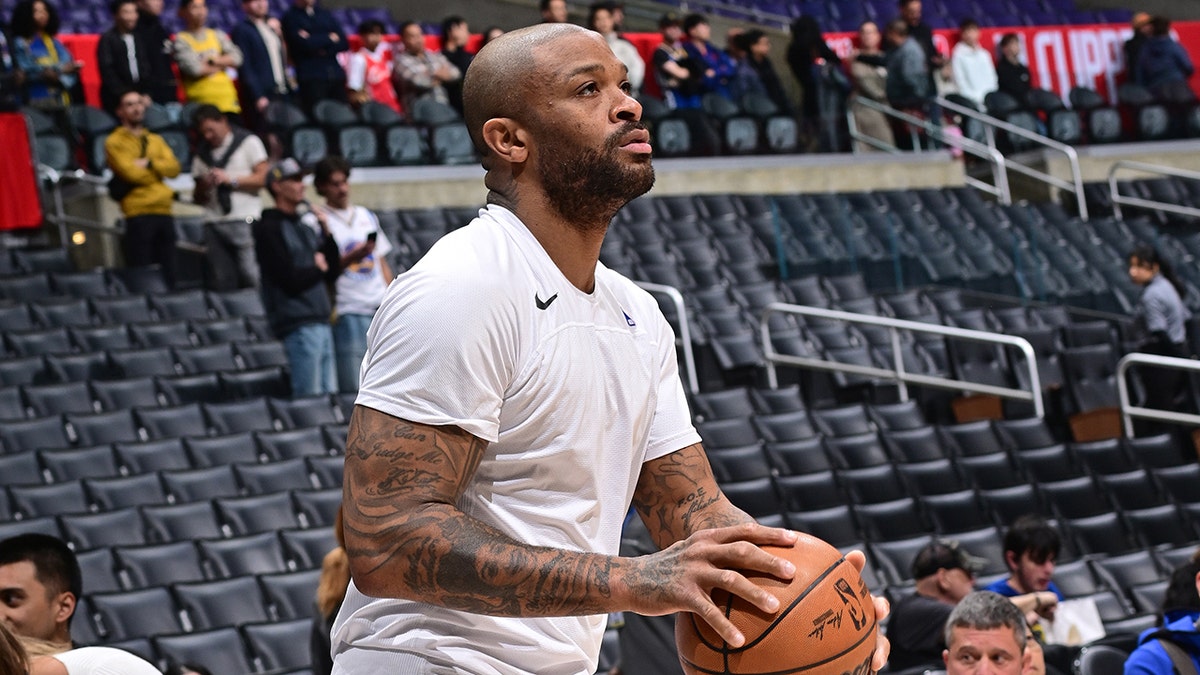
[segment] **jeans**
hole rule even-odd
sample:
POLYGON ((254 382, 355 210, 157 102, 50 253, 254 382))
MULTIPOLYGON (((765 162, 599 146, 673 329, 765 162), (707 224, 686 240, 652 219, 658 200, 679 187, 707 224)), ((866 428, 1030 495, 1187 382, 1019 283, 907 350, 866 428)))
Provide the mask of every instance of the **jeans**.
POLYGON ((358 391, 361 365, 367 349, 366 333, 372 319, 372 315, 356 314, 341 314, 334 323, 333 330, 339 391, 343 393, 353 393, 358 391))
POLYGON ((337 392, 337 386, 334 360, 332 331, 328 323, 314 323, 302 326, 287 334, 282 340, 288 357, 293 397, 299 398, 337 392))

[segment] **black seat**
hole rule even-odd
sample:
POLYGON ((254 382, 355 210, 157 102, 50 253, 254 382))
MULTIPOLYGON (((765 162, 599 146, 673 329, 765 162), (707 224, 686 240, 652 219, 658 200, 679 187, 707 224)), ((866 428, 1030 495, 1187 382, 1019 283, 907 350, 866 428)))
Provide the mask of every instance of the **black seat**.
POLYGON ((195 346, 172 346, 172 354, 176 362, 181 367, 182 373, 192 375, 234 370, 238 369, 231 346, 226 343, 195 346))
POLYGON ((212 318, 215 313, 211 310, 206 291, 199 289, 194 289, 160 294, 152 294, 147 297, 151 306, 161 319, 169 321, 195 319, 200 320, 212 318))
POLYGON ((805 474, 776 476, 775 480, 787 510, 791 512, 798 512, 818 510, 846 504, 850 501, 831 470, 805 474))
POLYGON ((855 518, 849 505, 842 505, 819 510, 811 510, 799 512, 789 512, 785 515, 789 526, 796 530, 813 535, 835 546, 843 546, 862 541, 855 518))
POLYGON ((169 438, 164 439, 136 442, 118 442, 113 444, 114 451, 122 466, 131 474, 137 474, 163 470, 182 469, 191 468, 191 462, 180 438, 169 438))
POLYGON ((321 573, 319 568, 292 572, 260 575, 258 579, 273 614, 282 620, 301 619, 311 626, 313 591, 318 585, 321 573))
POLYGON ((208 427, 198 402, 170 407, 160 408, 139 407, 133 410, 135 419, 149 439, 158 439, 195 436, 204 436, 208 434, 208 427))
POLYGON ((1192 450, 1177 442, 1170 434, 1163 434, 1121 439, 1136 463, 1149 469, 1178 466, 1192 460, 1188 456, 1192 450))
POLYGON ((344 458, 338 454, 329 456, 308 456, 304 458, 305 463, 316 482, 318 488, 334 488, 343 486, 344 470, 344 458))
POLYGON ((95 594, 88 596, 96 615, 97 624, 106 640, 117 641, 165 633, 174 633, 182 631, 178 608, 167 588, 159 586, 117 593, 95 594))
POLYGON ((860 435, 869 432, 873 433, 875 429, 864 407, 860 404, 836 408, 812 410, 811 417, 816 427, 822 434, 832 437, 860 435))
POLYGON ((191 331, 199 340, 201 344, 208 345, 226 344, 241 341, 247 341, 253 338, 245 320, 241 315, 230 318, 219 318, 204 320, 193 320, 188 322, 191 331))
MULTIPOLYGON (((122 590, 112 549, 106 548, 98 548, 90 551, 81 552, 76 555, 83 577, 86 581, 86 588, 92 593, 102 593, 122 590)), ((85 621, 90 624, 92 619, 88 613, 79 613, 78 609, 72 624, 76 621, 85 621)))
POLYGON ((16 514, 29 518, 62 514, 83 513, 90 511, 90 503, 80 480, 70 480, 51 484, 9 485, 9 494, 16 514))
POLYGON ((298 527, 299 525, 290 495, 286 491, 246 497, 221 497, 214 500, 215 509, 224 525, 232 535, 239 536, 281 529, 298 527))
POLYGON ((1125 553, 1141 546, 1127 527, 1118 513, 1110 512, 1082 518, 1065 519, 1064 524, 1084 553, 1109 555, 1125 553))
POLYGON ((721 486, 723 493, 733 504, 753 517, 757 518, 782 514, 784 510, 770 477, 763 477, 757 479, 735 482, 727 482, 721 486))
POLYGON ((193 375, 157 376, 153 379, 166 405, 177 406, 194 403, 204 403, 222 400, 220 382, 216 373, 204 373, 193 375))
POLYGON ((225 626, 236 626, 241 624, 266 621, 268 617, 259 586, 254 576, 247 575, 212 581, 199 581, 173 584, 171 588, 180 608, 184 610, 193 629, 202 631, 225 626))
POLYGON ((46 381, 48 377, 43 356, 28 356, 26 357, 11 357, 0 360, 0 386, 15 386, 36 383, 46 381))
POLYGON ((833 468, 825 449, 822 437, 817 436, 812 438, 781 443, 766 443, 766 453, 772 464, 781 475, 798 475, 829 470, 833 468))
MULTIPOLYGON (((44 477, 36 454, 32 452, 24 452, 19 454, 5 455, 0 455, 0 475, 4 476, 4 483, 8 486, 39 484, 44 483, 44 477)), ((0 508, 7 512, 9 508, 7 497, 0 497, 0 502, 4 503, 0 508)), ((9 517, 1 517, 0 521, 7 520, 9 517)))
POLYGON ((68 382, 52 384, 30 385, 22 386, 22 393, 26 403, 33 416, 42 417, 70 412, 80 412, 89 413, 95 411, 91 395, 86 382, 68 382))
POLYGON ((319 427, 304 428, 265 432, 254 432, 253 436, 256 440, 261 454, 272 461, 309 456, 322 456, 328 454, 328 450, 326 446, 319 427))
POLYGON ((1149 508, 1163 505, 1169 502, 1169 498, 1153 480, 1145 469, 1137 469, 1122 473, 1102 475, 1097 476, 1100 484, 1122 510, 1132 510, 1149 508))
POLYGON ((1065 445, 1058 444, 1049 447, 1022 451, 1018 453, 1018 462, 1030 477, 1040 482, 1059 481, 1077 477, 1084 473, 1084 469, 1072 452, 1065 445))
POLYGON ((30 303, 29 309, 36 324, 42 328, 77 327, 88 326, 91 322, 89 307, 86 300, 77 298, 58 298, 56 299, 45 299, 38 302, 30 303))
POLYGON ((232 468, 227 465, 177 471, 164 471, 159 474, 168 493, 177 502, 186 502, 212 499, 218 497, 240 495, 240 488, 232 468))
POLYGON ((874 431, 853 436, 837 437, 825 437, 826 451, 831 460, 840 468, 853 469, 872 467, 889 464, 891 460, 882 442, 874 431))
POLYGON ((10 420, 0 425, 0 445, 7 454, 44 449, 68 448, 71 444, 66 432, 63 417, 54 416, 23 420, 10 420))
POLYGON ((310 489, 315 488, 305 458, 295 458, 263 464, 236 464, 232 467, 242 486, 252 495, 261 495, 295 489, 310 489))
POLYGON ((204 561, 218 578, 228 578, 245 575, 283 572, 289 569, 276 532, 265 532, 257 534, 221 540, 202 540, 197 543, 204 561))
POLYGON ((250 431, 209 437, 198 437, 186 438, 183 442, 195 468, 224 466, 236 463, 254 463, 260 461, 257 445, 250 431))
POLYGON ((154 542, 191 541, 195 539, 212 539, 224 536, 212 505, 209 501, 196 501, 191 503, 145 506, 140 509, 140 516, 149 540, 154 542))
POLYGON ((129 325, 128 329, 133 342, 138 348, 170 347, 174 346, 183 347, 193 346, 197 340, 186 320, 172 320, 154 321, 129 325))
POLYGON ((158 635, 152 639, 155 650, 170 663, 183 664, 203 664, 213 672, 228 673, 249 673, 254 671, 237 629, 232 627, 222 627, 215 630, 173 635, 158 635))
POLYGON ((155 376, 167 376, 176 374, 174 358, 167 347, 157 347, 157 348, 109 350, 108 357, 116 376, 126 378, 131 378, 155 376))
POLYGON ((729 389, 698 393, 692 397, 692 402, 696 410, 696 414, 703 420, 718 420, 734 418, 748 418, 756 412, 750 393, 746 388, 738 387, 729 389))
POLYGON ((107 355, 104 351, 89 351, 84 353, 72 354, 50 354, 45 356, 47 372, 55 380, 61 382, 68 382, 87 381, 111 377, 113 373, 107 355))
POLYGON ((102 411, 109 411, 128 410, 135 407, 148 406, 154 406, 158 405, 157 392, 153 380, 149 377, 142 377, 116 380, 90 380, 89 385, 92 396, 102 411))
POLYGON ((756 443, 759 439, 758 434, 748 416, 739 418, 719 419, 697 422, 696 427, 706 447, 715 448, 737 447, 756 443))
POLYGON ((855 505, 854 509, 863 532, 870 541, 888 541, 916 536, 928 532, 931 528, 917 501, 912 496, 890 501, 855 505))
POLYGON ((298 516, 303 527, 332 527, 334 523, 336 514, 342 503, 342 490, 340 486, 332 488, 312 490, 296 490, 291 492, 298 516))
POLYGON ((719 482, 729 481, 734 482, 757 479, 771 475, 772 470, 760 443, 754 443, 749 445, 733 448, 707 448, 707 455, 713 471, 719 482))
POLYGON ((1106 495, 1088 475, 1080 477, 1057 481, 1046 481, 1039 484, 1040 489, 1059 514, 1066 518, 1083 518, 1113 512, 1113 507, 1106 495))
POLYGON ((994 422, 996 428, 1012 447, 1021 450, 1046 447, 1059 442, 1043 418, 1031 417, 1007 420, 998 420, 994 422))
POLYGON ((947 458, 948 454, 942 443, 942 438, 934 427, 929 426, 907 429, 881 432, 881 436, 891 455, 895 460, 902 463, 924 462, 947 458))
POLYGON ((147 473, 128 476, 121 476, 106 478, 83 478, 84 487, 92 502, 101 510, 108 511, 143 505, 161 504, 167 502, 167 496, 156 473, 147 473))
POLYGON ((881 431, 895 431, 915 429, 927 426, 924 414, 914 400, 886 403, 868 405, 867 410, 871 418, 881 431))
POLYGON ((279 535, 285 555, 292 565, 298 569, 311 569, 321 567, 325 555, 338 546, 337 540, 330 528, 280 530, 279 535))
POLYGON ((265 398, 260 398, 220 403, 204 402, 201 406, 211 428, 218 433, 227 434, 231 433, 270 430, 275 428, 274 421, 265 398))
POLYGON ((989 513, 980 507, 976 492, 972 490, 962 490, 943 494, 922 495, 919 499, 920 508, 929 516, 936 532, 947 535, 990 526, 994 524, 989 513))
POLYGON ((234 353, 242 362, 245 368, 254 369, 276 366, 288 366, 287 355, 281 342, 275 341, 268 342, 238 342, 233 345, 234 353))
POLYGON ((73 351, 73 346, 67 328, 62 327, 20 331, 10 331, 3 334, 9 352, 18 357, 39 356, 50 354, 64 354, 73 351))
POLYGON ((1177 546, 1195 542, 1200 536, 1200 531, 1197 527, 1195 516, 1199 514, 1194 511, 1191 517, 1185 516, 1178 507, 1171 503, 1159 506, 1125 511, 1124 515, 1129 521, 1131 528, 1145 545, 1158 547, 1166 545, 1177 546))
POLYGON ((130 410, 116 410, 89 414, 65 414, 65 421, 67 426, 77 443, 87 445, 140 440, 140 433, 130 410))
POLYGON ((988 419, 964 423, 940 425, 939 429, 948 445, 953 448, 960 457, 968 457, 982 455, 991 455, 998 452, 1004 452, 1007 448, 1003 440, 988 419))
POLYGON ((311 656, 306 650, 296 649, 296 645, 304 643, 311 631, 311 622, 308 618, 270 623, 244 625, 242 629, 246 642, 257 659, 267 669, 280 672, 304 670, 310 668, 311 656))
POLYGON ((290 379, 284 366, 268 366, 240 372, 218 372, 218 381, 224 398, 234 401, 257 398, 287 397, 291 395, 290 379))
POLYGON ((854 503, 859 504, 877 503, 897 500, 909 496, 907 486, 889 463, 877 466, 837 471, 839 478, 846 486, 847 491, 854 503))
POLYGON ((144 295, 136 294, 103 297, 93 297, 89 299, 91 313, 99 324, 116 326, 150 321, 154 318, 144 295))
POLYGON ((988 454, 957 458, 955 463, 964 476, 971 480, 980 490, 990 490, 1011 487, 1027 483, 1026 478, 1012 461, 1007 452, 1001 451, 988 454))
POLYGON ((911 563, 921 549, 931 541, 931 537, 926 534, 899 540, 889 541, 873 541, 868 544, 868 548, 877 566, 885 575, 890 583, 901 585, 911 582, 911 563))
POLYGON ((898 471, 916 495, 928 496, 956 492, 971 488, 972 484, 963 478, 951 460, 946 458, 922 462, 901 464, 896 467, 898 471))
POLYGON ((1118 405, 1116 378, 1116 360, 1111 345, 1104 344, 1065 349, 1062 354, 1062 362, 1066 388, 1076 411, 1085 412, 1097 409, 1114 407, 1118 405))
POLYGON ((199 555, 193 543, 189 539, 166 543, 138 546, 120 546, 113 549, 115 559, 129 588, 134 589, 146 588, 190 581, 199 581, 205 579, 199 555))
POLYGON ((59 517, 60 528, 66 541, 76 550, 84 550, 105 546, 134 545, 146 543, 140 521, 134 508, 125 508, 100 513, 70 514, 59 517))

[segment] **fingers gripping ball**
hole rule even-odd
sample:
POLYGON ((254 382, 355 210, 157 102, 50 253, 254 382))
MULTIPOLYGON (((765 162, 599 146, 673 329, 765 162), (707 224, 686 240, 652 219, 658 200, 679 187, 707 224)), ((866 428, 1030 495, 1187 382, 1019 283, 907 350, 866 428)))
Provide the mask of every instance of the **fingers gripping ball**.
POLYGON ((764 550, 791 561, 797 570, 789 583, 765 574, 747 573, 747 578, 779 598, 780 608, 776 614, 765 613, 744 600, 721 590, 713 591, 713 600, 745 637, 746 643, 740 648, 731 647, 700 617, 691 613, 680 613, 676 625, 676 641, 683 670, 689 675, 856 675, 869 673, 876 644, 874 607, 867 587, 856 570, 838 550, 816 538, 802 534, 793 548, 763 546, 764 550))

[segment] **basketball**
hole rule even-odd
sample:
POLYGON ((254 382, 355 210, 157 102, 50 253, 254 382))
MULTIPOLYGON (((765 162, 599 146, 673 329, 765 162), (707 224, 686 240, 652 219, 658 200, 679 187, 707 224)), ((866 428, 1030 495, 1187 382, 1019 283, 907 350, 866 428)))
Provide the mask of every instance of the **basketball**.
POLYGON ((789 548, 763 546, 763 550, 792 562, 797 569, 790 583, 762 573, 747 573, 747 578, 779 599, 781 608, 774 615, 763 612, 745 600, 722 590, 713 591, 713 600, 745 637, 745 645, 731 648, 701 617, 691 613, 679 613, 676 625, 676 642, 684 672, 691 675, 778 675, 789 673, 808 675, 869 674, 876 643, 874 632, 876 624, 874 608, 868 588, 854 567, 837 549, 809 535, 800 534, 796 546, 789 548))

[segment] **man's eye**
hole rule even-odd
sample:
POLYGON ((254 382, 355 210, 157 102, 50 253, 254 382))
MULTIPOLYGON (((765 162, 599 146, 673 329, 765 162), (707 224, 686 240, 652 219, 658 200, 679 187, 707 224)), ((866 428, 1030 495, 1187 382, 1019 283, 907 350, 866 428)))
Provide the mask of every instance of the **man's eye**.
POLYGON ((632 94, 632 85, 627 81, 621 83, 620 87, 622 91, 626 94, 632 94))

